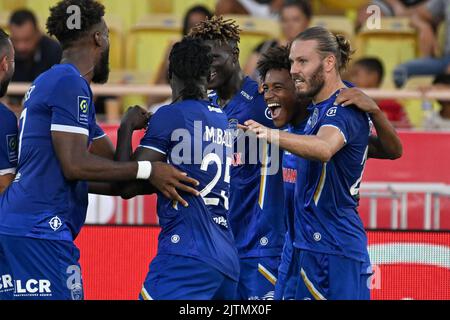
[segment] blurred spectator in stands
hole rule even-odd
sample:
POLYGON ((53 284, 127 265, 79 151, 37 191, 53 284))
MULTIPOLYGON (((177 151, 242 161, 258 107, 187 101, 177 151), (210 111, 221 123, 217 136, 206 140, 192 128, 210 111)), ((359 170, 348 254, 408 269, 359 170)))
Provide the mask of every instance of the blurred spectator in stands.
MULTIPOLYGON (((373 89, 380 88, 384 75, 384 69, 380 60, 376 58, 372 58, 368 57, 357 60, 352 66, 349 73, 350 77, 350 81, 360 88, 373 89)), ((377 104, 394 126, 398 128, 410 128, 411 125, 402 105, 394 99, 383 99, 377 100, 377 104)))
POLYGON ((357 21, 357 30, 367 21, 367 18, 372 14, 367 12, 367 8, 371 5, 375 5, 379 7, 381 11, 381 15, 389 17, 396 16, 409 16, 413 14, 414 10, 418 8, 419 5, 427 1, 428 0, 373 0, 368 2, 368 4, 364 6, 360 9, 357 21))
MULTIPOLYGON (((437 113, 430 108, 429 112, 426 113, 424 119, 424 126, 426 129, 445 130, 450 130, 450 101, 437 100, 437 101, 441 108, 437 113)), ((450 91, 450 74, 441 74, 436 76, 433 82, 433 85, 431 89, 450 91)))
POLYGON ((257 17, 268 18, 276 16, 281 8, 285 1, 283 0, 218 0, 216 5, 215 12, 216 16, 231 14, 244 14, 251 15, 257 17))
MULTIPOLYGON (((205 7, 201 5, 197 5, 189 9, 186 13, 184 17, 183 22, 182 36, 186 36, 189 33, 190 29, 203 20, 211 18, 213 14, 205 7)), ((172 47, 175 42, 180 41, 177 39, 172 42, 168 47, 164 61, 161 66, 157 72, 157 75, 155 83, 158 84, 168 84, 167 73, 168 75, 168 59, 170 51, 172 47)))
MULTIPOLYGON (((184 16, 183 23, 182 36, 186 36, 190 31, 190 29, 200 22, 210 18, 214 15, 206 7, 201 5, 197 5, 189 9, 184 16)), ((168 46, 165 57, 160 66, 156 74, 155 80, 155 84, 168 84, 168 70, 169 54, 172 48, 173 44, 181 39, 174 39, 168 46)), ((161 102, 167 100, 156 97, 149 97, 147 102, 152 112, 156 112, 157 108, 161 106, 161 102)))
POLYGON ((409 78, 416 75, 436 75, 447 72, 450 66, 450 0, 429 0, 408 13, 411 14, 411 24, 418 30, 419 36, 419 45, 423 58, 413 60, 397 66, 394 71, 394 81, 397 87, 402 87, 409 78), (442 51, 436 34, 439 26, 442 22, 445 23, 446 40, 445 46, 442 51))
MULTIPOLYGON (((42 34, 38 26, 37 20, 33 12, 25 9, 21 9, 12 13, 9 20, 10 37, 15 50, 15 73, 11 82, 30 82, 34 81, 36 77, 47 70, 52 66, 59 63, 61 59, 62 51, 58 42, 42 34)), ((23 96, 16 96, 14 97, 9 97, 10 103, 16 107, 20 107, 23 96)))
POLYGON ((282 39, 274 39, 266 41, 257 46, 244 67, 244 73, 256 80, 259 78, 256 71, 256 66, 259 59, 267 50, 273 47, 281 45, 281 46, 285 46, 292 42, 298 34, 307 29, 312 17, 312 8, 309 0, 293 0, 285 2, 280 11, 280 24, 282 35, 282 39))

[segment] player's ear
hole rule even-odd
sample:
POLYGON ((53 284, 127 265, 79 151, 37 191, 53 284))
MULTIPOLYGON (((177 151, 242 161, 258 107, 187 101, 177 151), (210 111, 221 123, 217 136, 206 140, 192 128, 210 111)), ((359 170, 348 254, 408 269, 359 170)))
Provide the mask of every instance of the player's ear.
POLYGON ((335 67, 337 70, 337 60, 335 56, 334 55, 330 55, 326 57, 324 61, 324 68, 326 72, 331 72, 335 67))
POLYGON ((239 60, 239 55, 240 51, 238 47, 236 46, 237 47, 233 48, 233 56, 234 62, 238 62, 239 60))
POLYGON ((7 72, 9 68, 8 64, 8 60, 7 55, 5 55, 0 58, 0 71, 5 72, 7 72))
POLYGON ((101 47, 102 47, 102 36, 100 32, 98 31, 94 33, 94 41, 96 45, 96 46, 101 47))

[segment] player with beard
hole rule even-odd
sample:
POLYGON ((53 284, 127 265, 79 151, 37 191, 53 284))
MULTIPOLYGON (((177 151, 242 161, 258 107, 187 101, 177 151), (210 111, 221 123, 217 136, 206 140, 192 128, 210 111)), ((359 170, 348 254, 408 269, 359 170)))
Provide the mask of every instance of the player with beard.
MULTIPOLYGON (((7 188, 14 179, 17 162, 17 119, 13 112, 9 110, 6 106, 0 103, 0 195, 7 188)), ((0 28, 0 98, 6 94, 9 83, 14 73, 14 49, 8 35, 0 28)))
MULTIPOLYGON (((309 114, 307 108, 312 99, 303 98, 297 93, 290 74, 289 49, 285 47, 274 47, 264 54, 258 63, 258 71, 261 76, 262 86, 264 90, 264 97, 272 113, 274 123, 277 128, 283 128, 287 127, 286 131, 295 134, 303 134, 309 114)), ((294 230, 294 193, 297 174, 303 174, 303 168, 297 168, 298 156, 285 150, 283 157, 283 174, 286 210, 287 229, 286 238, 278 273, 278 278, 275 289, 275 299, 294 299, 295 295, 297 280, 300 276, 297 271, 298 267, 297 259, 298 255, 298 249, 293 248, 294 230)), ((380 157, 381 152, 374 154, 370 153, 379 145, 386 145, 390 147, 381 149, 383 158, 394 159, 401 150, 401 144, 393 127, 389 125, 389 121, 381 112, 378 117, 372 117, 376 128, 385 128, 378 135, 370 138, 369 157, 380 157)), ((377 108, 374 101, 357 88, 352 88, 341 91, 337 99, 344 101, 351 100, 357 107, 366 112, 377 108)), ((348 86, 352 85, 346 82, 348 86)))
MULTIPOLYGON (((281 154, 278 149, 273 149, 267 144, 253 148, 247 135, 241 133, 235 138, 233 162, 231 169, 230 197, 229 202, 231 228, 233 232, 240 259, 240 276, 238 290, 238 300, 273 299, 275 282, 286 230, 284 220, 284 197, 282 185, 281 154), (252 162, 252 158, 259 158, 252 162)), ((228 117, 230 128, 234 128, 250 119, 254 119, 267 126, 273 127, 271 115, 263 96, 258 90, 258 83, 245 76, 239 64, 239 29, 233 20, 224 20, 220 16, 198 23, 191 31, 190 36, 204 40, 212 49, 213 60, 209 86, 213 91, 210 98, 214 103, 220 105, 228 117)))
POLYGON ((397 158, 401 156, 401 144, 398 138, 388 143, 370 137, 369 114, 373 117, 378 132, 383 134, 394 131, 389 122, 380 120, 381 112, 374 102, 365 111, 359 110, 354 105, 359 98, 352 97, 340 76, 340 71, 346 66, 351 54, 350 44, 341 36, 336 36, 322 27, 313 27, 301 33, 292 44, 290 52, 291 72, 298 94, 304 97, 311 97, 312 103, 308 108, 310 114, 303 136, 285 132, 274 132, 254 121, 247 121, 246 126, 261 138, 279 145, 283 149, 300 156, 297 168, 303 169, 303 174, 297 175, 294 199, 295 225, 294 247, 299 249, 297 256, 298 262, 297 272, 301 275, 295 294, 296 299, 371 299, 367 281, 371 271, 370 262, 367 250, 367 238, 357 210, 360 183, 368 154, 381 158, 397 158), (369 148, 369 139, 374 141, 369 148))
MULTIPOLYGON (((143 161, 116 162, 88 152, 88 147, 98 134, 90 82, 105 83, 109 77, 108 56, 109 48, 108 29, 104 19, 104 6, 93 0, 63 0, 51 8, 47 24, 48 32, 59 40, 63 49, 62 63, 42 74, 35 80, 25 97, 24 108, 19 123, 19 144, 17 174, 15 180, 0 198, 0 258, 1 274, 7 277, 11 286, 4 286, 0 292, 0 299, 83 299, 83 291, 79 261, 79 252, 74 242, 85 220, 88 202, 88 181, 98 181, 89 185, 89 192, 115 193, 113 187, 105 181, 144 180, 149 191, 159 190, 173 199, 185 203, 176 191, 175 187, 194 194, 199 193, 194 189, 181 184, 179 180, 192 184, 198 183, 166 163, 143 161), (81 28, 72 30, 67 27, 69 17, 68 8, 75 5, 80 9, 81 28)), ((147 120, 146 112, 134 108, 142 117, 131 125, 142 128, 147 120)))

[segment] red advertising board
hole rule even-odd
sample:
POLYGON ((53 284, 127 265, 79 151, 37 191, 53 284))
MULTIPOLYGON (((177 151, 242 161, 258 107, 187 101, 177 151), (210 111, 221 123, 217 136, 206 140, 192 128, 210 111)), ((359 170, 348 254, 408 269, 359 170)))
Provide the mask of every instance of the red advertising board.
MULTIPOLYGON (((450 232, 392 232, 368 231, 370 253, 375 272, 371 280, 372 299, 443 299, 450 300, 450 232)), ((120 300, 137 299, 151 260, 156 254, 159 227, 103 226, 85 226, 76 242, 81 251, 81 262, 86 299, 109 299, 120 300)))

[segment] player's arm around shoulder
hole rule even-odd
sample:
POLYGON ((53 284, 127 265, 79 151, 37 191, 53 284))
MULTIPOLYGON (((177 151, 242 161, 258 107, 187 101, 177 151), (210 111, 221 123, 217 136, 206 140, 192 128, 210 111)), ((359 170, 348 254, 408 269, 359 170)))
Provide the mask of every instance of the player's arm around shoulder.
POLYGON ((374 100, 369 97, 361 90, 357 88, 349 88, 341 91, 336 100, 336 103, 345 107, 348 106, 353 105, 360 109, 360 110, 369 114, 378 135, 369 137, 369 151, 368 158, 390 159, 393 160, 400 158, 402 156, 403 150, 401 141, 395 129, 374 100))

